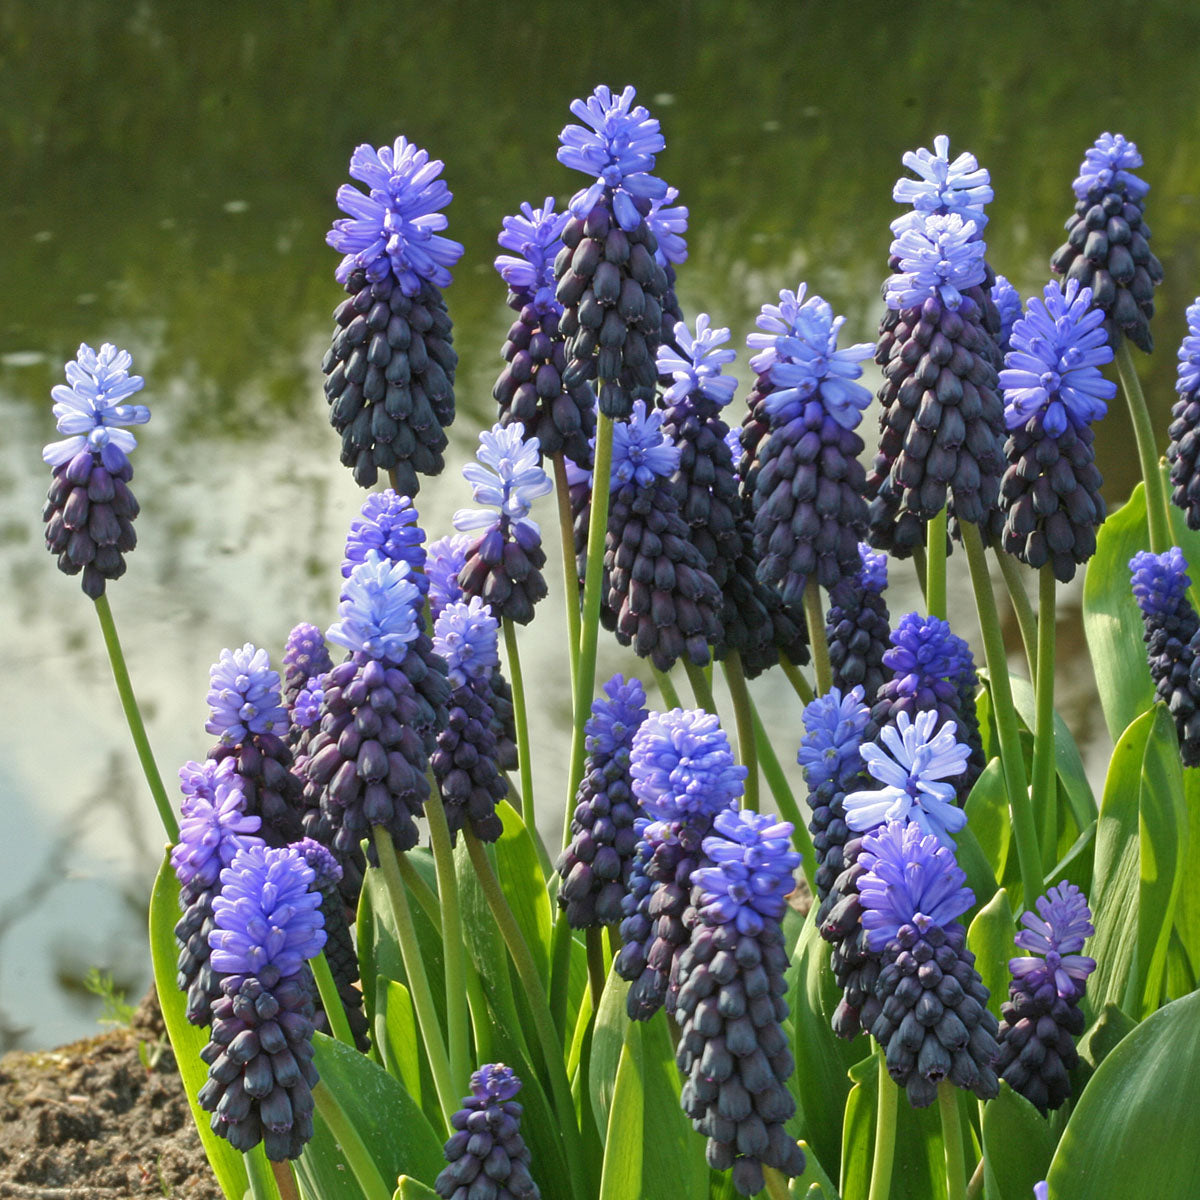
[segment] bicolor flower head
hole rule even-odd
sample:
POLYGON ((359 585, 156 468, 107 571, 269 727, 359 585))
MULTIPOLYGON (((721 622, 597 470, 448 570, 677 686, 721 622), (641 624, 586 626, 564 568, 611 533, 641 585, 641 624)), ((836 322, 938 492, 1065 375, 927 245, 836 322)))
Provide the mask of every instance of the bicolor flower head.
POLYGON ((354 185, 342 184, 337 193, 338 206, 348 217, 336 220, 326 238, 327 244, 345 255, 335 275, 343 285, 355 269, 364 269, 369 279, 376 282, 392 272, 406 296, 417 295, 423 279, 441 288, 452 282, 449 267, 457 263, 464 246, 439 234, 449 224, 442 210, 453 197, 440 175, 444 164, 401 137, 391 146, 376 148, 362 143, 352 153, 348 174, 367 185, 367 195, 354 185))
POLYGON ((747 769, 735 762, 727 737, 715 715, 703 711, 678 709, 663 713, 650 713, 635 735, 631 755, 631 772, 634 792, 650 819, 669 824, 695 821, 705 824, 741 796, 747 769))
POLYGON ((535 437, 523 438, 523 428, 519 421, 507 426, 497 424, 479 434, 480 446, 476 453, 477 461, 464 465, 463 475, 472 486, 474 500, 478 503, 495 506, 499 512, 476 509, 460 509, 454 514, 453 523, 458 531, 497 527, 503 516, 516 525, 524 525, 537 532, 537 524, 528 517, 533 501, 553 490, 553 484, 539 463, 539 440, 535 437))
POLYGON ((645 689, 636 677, 627 678, 617 673, 603 686, 604 696, 593 701, 590 716, 585 726, 586 736, 585 748, 588 756, 610 758, 620 748, 628 746, 635 731, 647 718, 645 689))
POLYGON ((911 721, 907 712, 899 712, 895 726, 884 726, 878 742, 863 743, 860 752, 868 773, 882 786, 875 789, 862 789, 847 794, 844 801, 847 825, 856 832, 865 832, 891 821, 912 821, 924 832, 953 847, 952 835, 966 826, 966 813, 956 805, 957 791, 952 781, 965 772, 971 748, 956 741, 957 723, 948 720, 935 732, 938 716, 935 710, 926 710, 911 721))
POLYGON ((966 877, 950 849, 935 836, 924 833, 916 823, 893 820, 864 837, 858 861, 866 870, 857 884, 869 949, 879 952, 896 936, 903 925, 914 925, 923 933, 934 925, 945 929, 972 906, 975 894, 965 884, 966 877))
POLYGON ((870 711, 864 702, 864 688, 860 685, 843 694, 836 686, 812 701, 804 708, 803 719, 805 734, 796 757, 811 791, 830 781, 843 786, 863 771, 860 751, 863 735, 870 718, 870 711))
POLYGON ((663 392, 663 406, 677 405, 692 395, 698 395, 721 408, 730 402, 737 387, 736 378, 722 375, 722 368, 736 359, 736 350, 719 348, 731 339, 729 328, 711 328, 709 315, 701 312, 696 319, 696 332, 694 337, 683 320, 674 325, 674 337, 683 355, 668 344, 661 344, 656 355, 659 374, 673 378, 673 384, 663 392))
POLYGON ((606 85, 599 85, 588 99, 572 101, 569 110, 586 125, 567 124, 560 134, 561 144, 556 156, 564 165, 596 177, 592 184, 575 195, 570 202, 570 211, 577 216, 586 216, 608 190, 612 193, 614 215, 623 230, 630 231, 637 227, 642 218, 634 202, 634 197, 652 199, 665 197, 667 184, 649 173, 654 167, 656 154, 666 146, 657 120, 651 117, 644 106, 634 104, 636 90, 629 85, 617 96, 606 85))
POLYGON ((897 234, 914 224, 919 224, 925 215, 955 214, 975 224, 977 231, 982 231, 988 220, 984 210, 994 197, 988 170, 979 167, 975 155, 964 152, 951 161, 949 155, 949 137, 939 134, 934 140, 934 152, 924 148, 904 153, 902 163, 918 175, 919 179, 901 177, 893 188, 893 198, 899 203, 912 205, 915 212, 902 216, 892 223, 891 229, 897 234))
POLYGON ((1104 325, 1105 315, 1101 309, 1091 307, 1092 291, 1072 279, 1067 282, 1065 294, 1056 282, 1046 284, 1043 300, 1031 296, 1025 316, 1014 323, 1004 369, 998 375, 1005 399, 1005 419, 1008 429, 1022 428, 1033 416, 1041 414, 1046 433, 1054 438, 1065 432, 1069 420, 1077 429, 1107 414, 1107 402, 1116 395, 1116 384, 1102 377, 1099 367, 1114 360, 1104 325))
POLYGON ((667 439, 662 430, 664 412, 656 409, 648 411, 644 401, 638 400, 628 421, 614 423, 613 435, 611 487, 631 482, 638 487, 648 486, 657 478, 670 477, 678 467, 681 452, 679 447, 667 439))
POLYGON ((261 823, 259 816, 246 814, 242 781, 235 771, 236 760, 230 756, 219 763, 209 759, 203 763, 189 762, 179 771, 183 795, 179 839, 171 853, 171 863, 181 886, 194 884, 202 888, 212 887, 218 880, 221 869, 231 862, 237 850, 253 841, 261 823))
POLYGON ((345 556, 341 568, 343 578, 349 578, 353 570, 373 553, 392 561, 406 561, 412 569, 410 579, 423 593, 429 586, 424 574, 426 556, 424 532, 417 523, 419 514, 412 499, 398 494, 390 488, 380 492, 370 493, 362 506, 361 516, 352 520, 346 541, 345 556))
POLYGON ((779 922, 784 914, 787 896, 795 887, 794 872, 802 857, 791 846, 792 825, 773 816, 744 809, 728 809, 715 816, 713 834, 703 840, 703 851, 713 865, 695 870, 691 878, 692 884, 700 889, 700 914, 708 924, 733 924, 740 934, 757 935, 766 921, 779 922))
POLYGON ((299 729, 306 729, 317 723, 324 700, 323 675, 303 689, 298 695, 292 709, 292 721, 299 729))
POLYGON ((1188 332, 1184 338, 1178 351, 1178 359, 1176 391, 1182 395, 1189 396, 1200 392, 1200 296, 1186 310, 1188 332))
POLYGON ((318 891, 323 892, 339 883, 343 876, 343 869, 332 851, 327 847, 312 837, 305 837, 291 844, 291 848, 299 854, 314 873, 313 887, 318 891))
POLYGON ((329 640, 356 653, 397 663, 403 659, 409 643, 417 637, 420 630, 418 616, 421 599, 420 592, 411 579, 411 569, 405 561, 395 562, 373 555, 367 561, 356 566, 343 587, 338 608, 340 619, 329 628, 327 635, 329 640))
POLYGON ((779 305, 765 304, 755 322, 763 332, 748 335, 747 346, 758 351, 749 364, 760 375, 766 375, 775 389, 765 398, 766 408, 775 424, 783 424, 800 415, 809 399, 818 399, 831 418, 845 429, 855 429, 872 396, 866 387, 855 382, 862 374, 862 362, 873 356, 874 343, 856 344, 839 350, 836 345, 845 317, 835 317, 831 306, 818 295, 804 300, 806 285, 802 284, 795 292, 781 289, 779 305))
POLYGON ((1028 990, 1035 991, 1043 980, 1052 980, 1059 995, 1068 1001, 1082 995, 1088 975, 1096 968, 1095 959, 1079 954, 1087 938, 1095 933, 1086 898, 1076 885, 1064 883, 1050 889, 1047 894, 1036 899, 1037 914, 1027 911, 1021 914, 1020 922, 1023 927, 1015 936, 1016 946, 1031 952, 1031 956, 1013 958, 1008 962, 1013 978, 1023 982, 1028 990))
POLYGON ((105 467, 110 471, 120 470, 127 463, 127 454, 136 447, 136 439, 124 426, 145 424, 151 417, 146 405, 124 403, 145 385, 143 377, 129 374, 131 354, 105 342, 98 353, 85 343, 80 345, 75 359, 64 365, 68 385, 56 385, 51 391, 58 432, 69 436, 62 440, 45 445, 42 460, 51 467, 61 466, 82 452, 98 452, 105 467))
POLYGON ((288 716, 282 703, 279 673, 272 669, 267 651, 247 643, 238 650, 222 649, 219 660, 210 668, 210 688, 207 698, 212 714, 205 726, 206 731, 217 736, 224 745, 241 745, 254 735, 287 728, 288 716))
POLYGON ((1007 353, 1009 347, 1014 323, 1023 316, 1023 304, 1019 293, 1013 284, 1004 276, 996 275, 991 291, 991 297, 1000 315, 1001 328, 996 340, 1002 352, 1007 353))
POLYGON ((655 257, 661 267, 683 263, 687 257, 687 245, 683 235, 687 232, 689 216, 688 207, 673 204, 678 197, 678 189, 669 186, 663 195, 652 199, 650 212, 645 219, 657 242, 655 257))
POLYGON ((488 679, 499 664, 498 652, 497 621, 490 608, 477 595, 468 601, 460 600, 446 605, 436 619, 433 640, 434 651, 447 662, 449 682, 453 688, 461 688, 473 682, 488 679))
POLYGON ((859 576, 859 585, 866 591, 881 593, 886 590, 888 582, 887 567, 887 553, 873 550, 868 543, 860 542, 858 546, 862 567, 859 576))
POLYGON ((961 679, 974 677, 975 668, 969 645, 954 633, 947 622, 935 616, 923 617, 914 612, 902 616, 891 636, 892 646, 884 653, 883 664, 894 674, 897 693, 902 696, 917 695, 923 689, 946 692, 938 698, 948 700, 956 692, 961 679), (946 684, 945 688, 937 687, 940 680, 946 684))
POLYGON ((458 576, 464 565, 472 539, 468 534, 451 534, 430 543, 427 549, 426 572, 429 585, 428 593, 432 616, 434 621, 448 603, 462 599, 463 593, 458 584, 458 576))
POLYGON ((522 1086, 521 1081, 514 1071, 504 1063, 486 1064, 472 1074, 470 1081, 471 1093, 475 1098, 488 1104, 501 1104, 513 1100, 522 1086))
POLYGON ((511 290, 528 298, 539 313, 560 313, 562 308, 555 298, 554 261, 562 246, 562 231, 570 216, 568 211, 555 213, 553 197, 546 197, 543 207, 534 209, 528 202, 522 203, 518 215, 504 217, 498 241, 500 246, 514 253, 499 255, 494 261, 494 266, 511 290))
POLYGON ((241 848, 220 875, 221 893, 213 900, 214 928, 209 937, 212 967, 226 975, 261 975, 266 968, 274 968, 282 978, 298 973, 306 961, 322 949, 326 940, 320 893, 310 890, 316 876, 299 851, 292 847, 273 849, 260 845, 241 848))
POLYGON ((956 310, 961 304, 963 291, 985 281, 985 243, 978 237, 979 229, 975 222, 953 214, 926 216, 921 223, 908 226, 896 237, 891 246, 891 254, 899 259, 900 271, 887 278, 885 300, 888 307, 896 311, 917 307, 930 297, 937 298, 947 309, 956 310))
POLYGON ((1186 595, 1191 582, 1187 573, 1188 564, 1179 547, 1173 547, 1159 556, 1149 551, 1138 551, 1129 562, 1133 595, 1143 615, 1150 618, 1175 615, 1186 601, 1186 595))
POLYGON ((308 680, 327 671, 332 665, 326 645, 323 632, 311 623, 303 622, 296 625, 290 632, 285 645, 283 664, 285 674, 291 679, 292 673, 308 680))
POLYGON ((1093 189, 1102 188, 1106 191, 1122 191, 1136 201, 1148 194, 1150 185, 1131 172, 1131 168, 1142 167, 1143 159, 1135 144, 1122 135, 1105 132, 1098 137, 1092 147, 1087 150, 1078 177, 1072 182, 1073 189, 1078 199, 1085 199, 1093 189))

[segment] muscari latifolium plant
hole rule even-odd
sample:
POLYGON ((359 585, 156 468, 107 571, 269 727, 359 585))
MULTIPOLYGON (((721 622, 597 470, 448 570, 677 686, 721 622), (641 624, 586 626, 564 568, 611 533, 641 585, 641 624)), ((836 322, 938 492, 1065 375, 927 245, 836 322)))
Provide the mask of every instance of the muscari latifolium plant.
POLYGON ((802 282, 766 300, 747 342, 753 386, 737 400, 735 337, 713 315, 680 309, 689 212, 655 166, 665 138, 633 91, 601 88, 573 105, 557 158, 586 179, 561 209, 553 196, 502 219, 496 266, 515 317, 497 365, 497 423, 481 434, 452 530, 423 530, 416 495, 441 470, 457 366, 445 293, 463 248, 449 237, 443 164, 406 140, 355 149, 329 238, 344 294, 323 372, 342 459, 368 494, 348 525, 338 611, 295 627, 276 670, 264 647, 223 648, 211 671, 210 720, 172 800, 153 762, 106 598, 135 544, 130 430, 151 418, 127 352, 83 345, 53 395, 62 440, 47 446, 46 544, 95 603, 137 749, 172 845, 151 899, 151 937, 161 1005, 209 1160, 227 1197, 686 1200, 760 1195, 847 1199, 1198 1196, 1200 899, 1191 768, 1200 760, 1200 628, 1187 567, 1199 550, 1200 302, 1189 311, 1168 453, 1173 511, 1128 343, 1147 353, 1160 265, 1150 250, 1137 146, 1106 132, 1087 151, 1053 276, 1026 299, 987 260, 989 173, 943 138, 904 155, 877 341, 843 345, 843 318, 802 282), (520 638, 548 593, 543 520, 563 560, 574 718, 569 773, 535 795, 520 638), (1084 616, 1101 705, 1116 747, 1099 801, 1054 702, 1056 586, 1084 570, 1084 616), (1113 363, 1134 419, 1145 480, 1107 518, 1091 429, 1117 395, 1113 363), (750 683, 777 669, 795 690, 788 745, 769 743, 750 683), (983 659, 955 631, 945 586, 950 555, 974 588, 983 659), (924 611, 889 611, 888 571, 918 573, 924 611), (596 684, 599 629, 633 650, 625 673, 596 684), (882 374, 874 456, 858 431, 872 396, 860 380, 872 355, 882 374), (1000 633, 999 604, 1014 610, 1023 648, 1010 664, 1000 633), (794 794, 779 760, 794 755, 806 788, 794 794), (730 706, 715 705, 712 673, 724 674, 730 706), (563 836, 546 846, 533 815, 563 836))

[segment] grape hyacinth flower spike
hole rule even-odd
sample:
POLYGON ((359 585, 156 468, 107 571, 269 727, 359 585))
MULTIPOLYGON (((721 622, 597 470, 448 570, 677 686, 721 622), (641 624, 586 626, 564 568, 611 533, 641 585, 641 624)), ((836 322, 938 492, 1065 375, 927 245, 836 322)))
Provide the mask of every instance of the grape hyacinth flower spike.
POLYGON ((880 1007, 870 1031, 884 1049, 889 1075, 904 1088, 913 1107, 925 1107, 936 1098, 938 1084, 945 1079, 987 1101, 998 1094, 998 1081, 993 1065, 998 1057, 997 1020, 986 1008, 989 994, 974 966, 974 956, 966 946, 966 930, 959 919, 975 901, 951 850, 934 836, 924 835, 916 822, 891 821, 864 838, 860 860, 867 869, 858 883, 869 947, 883 958, 875 988, 880 1007))
POLYGON ((566 337, 567 368, 563 379, 568 387, 597 381, 599 412, 616 420, 629 417, 634 400, 653 401, 656 382, 655 352, 661 336, 667 277, 655 257, 659 244, 647 221, 654 199, 666 197, 667 185, 650 173, 664 144, 658 123, 643 106, 634 104, 636 90, 630 85, 617 95, 602 84, 585 100, 573 100, 570 111, 585 124, 568 124, 560 135, 559 161, 594 178, 570 202, 571 217, 561 232, 564 245, 555 262, 556 298, 563 307, 560 329, 566 337))
POLYGON ((1175 505, 1185 512, 1189 529, 1200 530, 1200 296, 1187 309, 1187 333, 1179 349, 1176 388, 1179 397, 1173 406, 1170 439, 1166 454, 1173 488, 1171 498, 1175 505))
POLYGON ((1026 315, 1014 324, 1005 368, 998 377, 1006 400, 1005 421, 1009 434, 1005 449, 1008 466, 1001 484, 1001 508, 1005 515, 1002 548, 1035 569, 1050 565, 1057 579, 1067 583, 1096 550, 1096 532, 1107 512, 1100 491, 1102 479, 1095 463, 1091 422, 1104 417, 1117 385, 1102 377, 1099 368, 1114 359, 1103 325, 1104 313, 1092 305, 1092 292, 1071 279, 1063 292, 1053 281, 1044 288, 1044 300, 1031 296, 1026 315))
POLYGON ((834 686, 845 692, 860 685, 866 705, 873 708, 879 691, 890 675, 884 661, 891 639, 890 615, 884 593, 887 586, 887 557, 861 541, 858 548, 861 564, 858 574, 845 580, 831 591, 829 608, 826 617, 826 637, 834 686))
POLYGON ((1079 1062, 1074 1043, 1084 1030, 1085 1018, 1079 1006, 1086 992, 1086 980, 1097 964, 1092 958, 1080 954, 1086 939, 1095 933, 1086 899, 1077 886, 1064 882, 1036 900, 1037 913, 1026 911, 1021 915, 1022 928, 1015 938, 1016 945, 1030 954, 1026 957, 1015 957, 1008 962, 1012 976, 1008 1001, 1003 1004, 998 1040, 1002 1052, 995 1066, 996 1073, 1043 1112, 1060 1107, 1071 1094, 1070 1072, 1079 1062))
POLYGON ((492 392, 500 408, 499 422, 504 426, 519 422, 525 438, 536 438, 541 454, 552 457, 562 452, 578 463, 590 461, 589 441, 595 430, 595 398, 589 384, 582 380, 568 387, 564 382, 567 366, 565 339, 561 327, 563 308, 555 296, 554 263, 563 246, 561 235, 571 213, 555 213, 553 197, 547 197, 541 209, 524 202, 518 215, 505 217, 498 244, 513 253, 497 256, 494 266, 508 286, 508 305, 518 313, 501 351, 506 363, 492 392))
POLYGON ((639 680, 616 675, 604 686, 604 696, 594 701, 585 727, 587 756, 571 823, 571 838, 554 867, 562 880, 557 901, 574 929, 619 923, 638 841, 635 820, 642 812, 632 789, 631 753, 634 736, 647 716, 645 691, 639 680))
POLYGON ((210 671, 210 688, 207 698, 212 713, 204 729, 219 739, 208 755, 218 762, 230 757, 242 782, 247 812, 262 817, 262 836, 267 843, 278 848, 301 837, 303 780, 293 770, 294 758, 286 740, 290 727, 287 711, 283 705, 279 673, 272 669, 267 652, 248 643, 237 650, 224 649, 210 671))
POLYGON ((133 361, 129 353, 105 342, 98 353, 85 343, 80 345, 76 358, 64 366, 68 383, 51 389, 58 432, 68 436, 45 446, 42 457, 54 472, 43 513, 46 546, 57 558, 59 569, 69 576, 82 573, 82 590, 94 601, 104 594, 107 581, 119 578, 126 569, 124 555, 137 545, 132 523, 140 508, 128 486, 133 474, 128 455, 137 441, 125 426, 145 424, 151 416, 147 406, 127 402, 145 383, 141 376, 128 374, 133 361))
POLYGON ((215 926, 210 936, 212 967, 221 974, 222 997, 214 1004, 211 1037, 200 1056, 208 1066, 208 1079, 197 1096, 201 1108, 210 1113, 212 1130, 243 1153, 262 1142, 268 1159, 282 1161, 298 1157, 313 1134, 313 1088, 318 1081, 312 1043, 314 1008, 306 961, 322 950, 325 940, 319 894, 309 890, 315 874, 295 849, 254 846, 241 849, 221 874, 221 893, 213 902, 215 926))
POLYGON ((690 939, 677 960, 678 997, 675 1011, 680 1030, 676 1061, 685 1078, 680 1101, 696 1130, 708 1137, 706 1160, 713 1170, 731 1170, 734 1189, 743 1196, 756 1195, 764 1186, 763 1166, 771 1167, 790 1177, 804 1172, 805 1154, 783 1128, 796 1109, 786 1084, 795 1066, 781 1023, 788 1017, 785 975, 788 963, 781 923, 800 857, 790 846, 791 825, 764 814, 732 809, 720 812, 702 846, 709 864, 692 872, 691 906, 685 923, 691 927, 690 939))
POLYGON ((450 1123, 454 1131, 445 1146, 444 1154, 448 1164, 436 1178, 434 1189, 441 1200, 475 1200, 486 1196, 490 1200, 540 1200, 540 1191, 529 1173, 530 1153, 520 1133, 520 1122, 524 1109, 515 1099, 522 1082, 511 1069, 503 1064, 487 1064, 471 1075, 471 1095, 463 1099, 463 1108, 453 1114, 450 1123))
POLYGON ((399 136, 392 146, 359 145, 351 156, 349 174, 368 188, 367 194, 351 184, 341 185, 336 198, 346 217, 335 221, 325 240, 344 255, 335 275, 349 295, 335 311, 336 330, 322 365, 331 423, 342 436, 341 462, 351 468, 360 487, 373 488, 380 470, 390 473, 397 492, 414 497, 419 489, 418 474, 435 475, 442 471, 446 433, 455 416, 453 384, 457 358, 452 346, 452 324, 440 290, 451 282, 450 270, 464 251, 461 245, 439 234, 448 224, 443 210, 453 197, 440 176, 444 164, 399 136))
POLYGON ((283 679, 282 694, 285 706, 294 717, 294 709, 300 694, 333 666, 323 632, 315 625, 305 622, 294 626, 287 639, 283 659, 283 679))
POLYGON ((404 561, 411 567, 409 579, 424 596, 428 592, 429 582, 425 574, 426 561, 425 534, 419 524, 419 514, 411 498, 397 493, 390 488, 370 494, 363 504, 360 516, 352 520, 348 531, 341 570, 342 578, 348 579, 356 566, 373 554, 391 561, 404 561))
POLYGON ((650 212, 647 217, 647 224, 657 243, 654 258, 663 271, 666 281, 666 289, 661 301, 662 313, 661 344, 682 351, 675 339, 675 326, 684 319, 675 291, 677 276, 675 268, 687 259, 688 249, 684 235, 688 230, 689 212, 687 207, 675 203, 679 194, 676 188, 668 187, 662 196, 652 199, 650 212))
POLYGON ((1052 255, 1051 270, 1062 278, 1064 289, 1071 280, 1092 290, 1094 304, 1104 312, 1107 336, 1115 350, 1117 335, 1122 333, 1147 354, 1154 348, 1148 324, 1154 313, 1154 289, 1163 279, 1162 265, 1149 248, 1150 231, 1144 220, 1144 200, 1150 185, 1131 172, 1144 164, 1136 145, 1121 135, 1104 132, 1087 151, 1079 173, 1072 186, 1076 197, 1075 212, 1066 224, 1069 239, 1052 255))
POLYGON ((523 439, 521 425, 496 425, 480 434, 476 462, 465 465, 463 475, 472 486, 474 501, 499 509, 459 509, 454 515, 454 528, 474 535, 457 581, 465 597, 477 597, 490 606, 498 619, 526 625, 532 620, 535 606, 548 592, 541 570, 546 561, 538 525, 529 515, 534 500, 553 491, 553 485, 541 465, 537 438, 523 439))

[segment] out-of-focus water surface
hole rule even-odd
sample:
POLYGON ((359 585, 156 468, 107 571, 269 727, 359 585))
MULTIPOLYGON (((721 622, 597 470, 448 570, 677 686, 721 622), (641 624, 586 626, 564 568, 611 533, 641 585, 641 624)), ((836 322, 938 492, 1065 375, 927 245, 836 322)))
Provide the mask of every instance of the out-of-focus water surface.
MULTIPOLYGON (((110 597, 164 775, 203 753, 207 668, 223 646, 253 641, 277 653, 295 621, 333 619, 342 535, 360 500, 325 418, 319 364, 340 292, 324 237, 352 147, 405 134, 446 161, 452 235, 467 246, 448 295, 461 362, 447 473, 420 492, 425 527, 440 534, 467 494, 456 471, 493 415, 490 394, 509 312, 491 263, 501 216, 551 193, 563 201, 582 181, 553 157, 569 101, 601 82, 636 85, 667 136, 658 169, 692 210, 691 257, 679 274, 684 311, 708 310, 742 342, 760 305, 803 279, 848 317, 845 340, 873 339, 901 154, 944 132, 990 169, 996 193, 987 234, 990 262, 1026 293, 1045 284, 1083 151, 1103 129, 1124 131, 1145 153, 1153 245, 1167 269, 1154 328, 1161 350, 1140 364, 1163 444, 1184 309, 1200 288, 1200 75, 1194 70, 1200 11, 1172 4, 1092 2, 1033 7, 954 4, 895 6, 712 2, 577 7, 551 3, 239 6, 52 0, 0 6, 0 264, 0 535, 8 678, 0 766, 0 1046, 52 1044, 94 1029, 98 1004, 78 986, 89 965, 107 966, 133 995, 149 978, 142 912, 163 839, 124 729, 92 607, 43 550, 40 511, 48 478, 39 447, 54 436, 48 393, 81 340, 130 348, 154 414, 134 458, 140 545, 110 597)), ((561 576, 552 552, 551 594, 523 645, 535 691, 538 811, 548 832, 560 824, 569 700, 562 653, 561 576)), ((1098 436, 1110 505, 1127 495, 1137 471, 1128 418, 1116 410, 1098 436)), ((798 708, 785 684, 770 676, 754 686, 786 762, 797 740, 798 708)), ((1064 702, 1086 739, 1101 733, 1083 666, 1068 668, 1064 702)), ((1079 663, 1078 588, 1064 594, 1063 660, 1079 663)), ((952 615, 968 634, 974 623, 952 562, 952 615)), ((894 614, 913 604, 907 569, 891 602, 894 614)), ((601 670, 627 662, 605 639, 601 670)))

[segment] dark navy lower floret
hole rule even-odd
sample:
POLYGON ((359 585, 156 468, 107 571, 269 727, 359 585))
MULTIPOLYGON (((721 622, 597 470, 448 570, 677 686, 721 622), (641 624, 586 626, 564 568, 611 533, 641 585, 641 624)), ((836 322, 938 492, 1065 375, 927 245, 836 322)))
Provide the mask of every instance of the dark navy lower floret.
POLYGON ((487 678, 452 689, 446 727, 437 734, 437 747, 430 759, 430 764, 443 801, 452 844, 456 843, 458 831, 468 826, 479 840, 489 842, 497 841, 504 828, 495 807, 507 794, 509 787, 498 769, 496 737, 492 727, 494 714, 489 699, 490 685, 487 678))
POLYGON ((1018 979, 1010 984, 1009 999, 1001 1005, 1002 1018, 997 1038, 1001 1053, 995 1064, 996 1074, 1043 1112, 1060 1107, 1071 1095, 1070 1073, 1079 1062, 1075 1043, 1085 1029, 1085 1016, 1078 1005, 1082 995, 1067 997, 1061 996, 1051 977, 1042 977, 1034 988, 1018 979))
POLYGON ((198 1026, 208 1026, 212 1019, 212 1004, 221 994, 219 973, 214 971, 210 962, 209 934, 215 929, 212 902, 219 891, 219 885, 207 886, 181 885, 180 902, 183 912, 173 931, 179 946, 176 983, 179 990, 185 993, 187 1021, 198 1026))
POLYGON ((832 672, 832 685, 845 692, 860 684, 864 689, 864 702, 871 707, 889 674, 883 661, 890 642, 890 614, 886 600, 881 591, 862 587, 860 578, 845 581, 830 593, 830 605, 826 617, 826 635, 832 672))
POLYGON ((529 522, 513 522, 502 514, 496 526, 486 529, 472 541, 467 550, 465 563, 457 580, 465 597, 478 597, 491 608, 498 620, 511 620, 518 624, 528 624, 533 618, 535 605, 548 593, 542 570, 547 560, 539 535, 529 522))
POLYGON ((219 743, 209 751, 208 758, 220 763, 227 758, 234 758, 236 773, 242 783, 246 814, 259 816, 263 822, 259 833, 269 846, 280 847, 300 839, 303 831, 302 827, 304 780, 296 771, 293 753, 285 740, 270 732, 251 734, 248 740, 238 746, 219 743))

